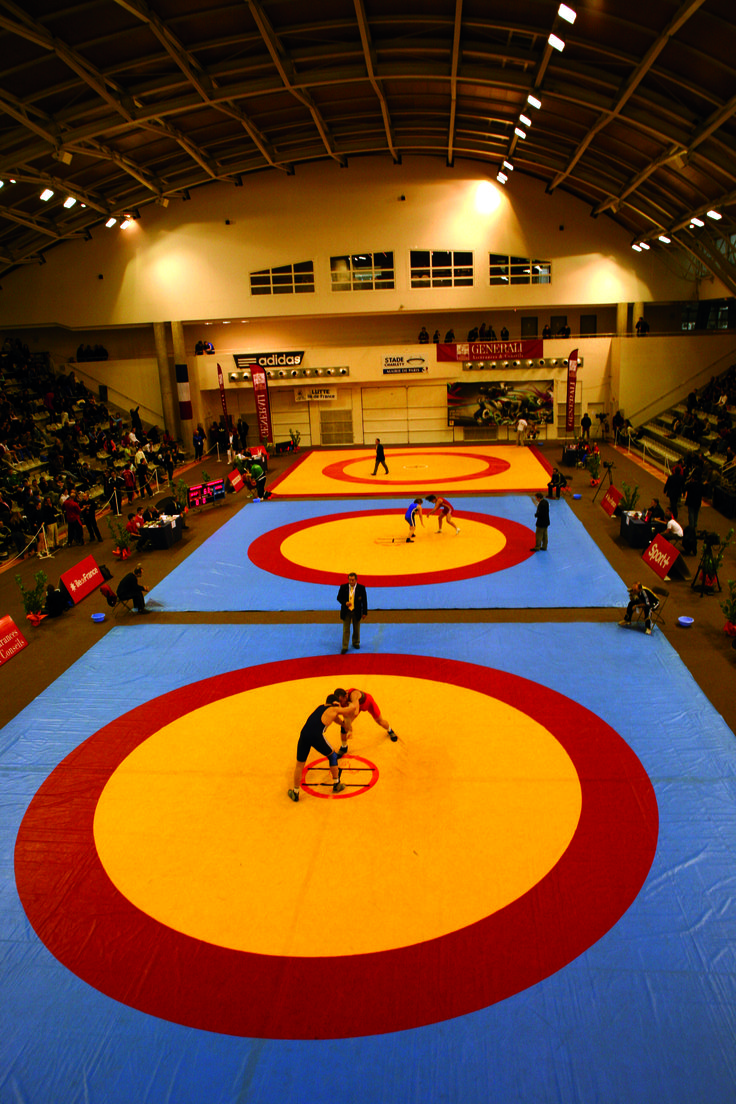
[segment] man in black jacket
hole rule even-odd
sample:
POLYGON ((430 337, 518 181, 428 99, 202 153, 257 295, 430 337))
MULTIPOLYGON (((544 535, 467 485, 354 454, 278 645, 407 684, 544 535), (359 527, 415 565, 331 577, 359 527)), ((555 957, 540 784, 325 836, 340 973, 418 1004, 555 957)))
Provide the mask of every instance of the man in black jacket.
POLYGON ((340 586, 337 596, 337 600, 340 605, 340 617, 343 623, 342 647, 341 654, 345 654, 348 648, 351 626, 352 628, 353 647, 360 650, 360 625, 367 615, 368 611, 366 587, 358 582, 356 573, 349 573, 348 582, 340 586))
POLYGON ((548 528, 550 523, 549 506, 548 502, 541 492, 536 493, 537 506, 535 514, 536 523, 535 542, 535 546, 530 551, 547 551, 547 544, 548 528))

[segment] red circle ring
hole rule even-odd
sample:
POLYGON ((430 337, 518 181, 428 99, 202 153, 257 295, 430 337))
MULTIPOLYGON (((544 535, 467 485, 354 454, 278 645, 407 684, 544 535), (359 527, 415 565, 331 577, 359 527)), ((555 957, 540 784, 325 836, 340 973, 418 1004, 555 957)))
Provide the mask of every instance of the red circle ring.
POLYGON ((379 777, 378 768, 370 761, 360 756, 349 753, 350 760, 359 762, 364 764, 373 771, 369 782, 348 792, 335 795, 330 792, 321 792, 304 781, 309 771, 319 764, 328 762, 327 757, 321 757, 306 764, 302 773, 301 789, 318 798, 338 800, 361 796, 368 792, 376 785, 379 777))
MULTIPOLYGON (((497 457, 491 457, 463 451, 462 458, 469 458, 479 460, 485 465, 484 469, 474 474, 451 477, 443 477, 441 481, 442 485, 472 481, 500 474, 510 468, 510 463, 497 457)), ((365 483, 375 487, 375 480, 370 476, 357 477, 346 473, 347 466, 365 462, 366 455, 332 463, 322 470, 323 476, 347 482, 365 483)), ((418 479, 393 479, 384 474, 381 478, 381 487, 387 484, 399 487, 416 485, 418 479)), ((391 452, 392 463, 401 457, 414 457, 423 455, 422 451, 398 452, 391 452)), ((431 457, 443 456, 448 457, 457 462, 458 454, 448 451, 432 451, 431 457)))
POLYGON ((32 926, 49 951, 73 973, 116 1000, 154 1016, 199 1029, 240 1036, 285 1039, 340 1038, 406 1030, 463 1015, 500 1001, 556 972, 601 938, 632 904, 650 868, 656 849, 658 814, 653 788, 639 760, 614 730, 583 707, 549 689, 504 672, 450 660, 393 654, 342 658, 339 670, 413 677, 423 669, 432 680, 483 691, 526 712, 550 731, 571 757, 582 786, 582 808, 577 830, 561 859, 536 885, 504 908, 455 932, 409 946, 355 956, 291 957, 256 954, 215 946, 169 928, 142 912, 117 890, 99 860, 92 835, 95 810, 106 781, 129 753, 164 724, 228 695, 295 678, 321 677, 334 682, 335 660, 331 655, 288 660, 232 672, 175 690, 136 708, 102 728, 66 757, 37 791, 25 815, 16 842, 15 867, 18 892, 32 926))
MULTIPOLYGON (((409 574, 373 575, 361 573, 360 578, 364 585, 378 587, 401 587, 443 583, 468 579, 511 568, 532 557, 529 542, 534 536, 530 529, 520 523, 504 518, 462 510, 457 516, 460 521, 464 518, 497 530, 505 537, 505 546, 495 554, 476 562, 441 571, 417 572, 409 574)), ((314 526, 360 517, 387 516, 388 511, 384 509, 337 513, 294 522, 265 532, 251 543, 248 550, 248 557, 254 565, 274 575, 300 581, 330 585, 338 584, 344 581, 344 573, 313 568, 295 562, 283 556, 282 547, 287 538, 293 534, 314 526)), ((396 527, 405 526, 403 514, 396 510, 396 527)))

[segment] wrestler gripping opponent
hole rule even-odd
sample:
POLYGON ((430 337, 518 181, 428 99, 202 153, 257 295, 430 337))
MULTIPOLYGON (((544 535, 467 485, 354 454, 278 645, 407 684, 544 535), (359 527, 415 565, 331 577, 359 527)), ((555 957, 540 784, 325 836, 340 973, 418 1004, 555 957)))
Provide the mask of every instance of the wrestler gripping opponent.
POLYGON ((345 709, 341 725, 341 746, 337 757, 345 755, 348 749, 348 739, 352 732, 352 721, 357 712, 367 712, 379 726, 385 730, 393 742, 397 741, 398 737, 389 723, 381 714, 380 709, 374 698, 369 694, 356 688, 352 688, 346 691, 341 688, 337 688, 331 697, 339 702, 341 708, 345 709))
POLYGON ((326 704, 318 706, 310 715, 302 728, 298 743, 294 773, 293 788, 288 790, 288 797, 295 802, 299 801, 300 787, 304 769, 311 748, 328 758, 333 781, 333 793, 343 792, 345 786, 340 779, 340 772, 337 765, 339 756, 325 738, 325 732, 331 723, 351 724, 352 719, 358 712, 359 704, 351 705, 344 690, 339 690, 327 697, 326 704), (344 699, 344 704, 340 704, 340 699, 344 699))
POLYGON ((459 527, 452 521, 453 507, 447 500, 440 496, 432 494, 426 496, 428 502, 433 503, 434 508, 428 516, 438 516, 438 532, 442 531, 443 520, 446 520, 448 525, 455 529, 456 535, 459 535, 460 531, 459 527))
POLYGON ((415 498, 405 512, 405 520, 409 526, 410 534, 406 539, 406 543, 410 543, 414 541, 416 534, 416 520, 418 516, 423 528, 424 526, 423 516, 421 507, 423 502, 422 498, 415 498))

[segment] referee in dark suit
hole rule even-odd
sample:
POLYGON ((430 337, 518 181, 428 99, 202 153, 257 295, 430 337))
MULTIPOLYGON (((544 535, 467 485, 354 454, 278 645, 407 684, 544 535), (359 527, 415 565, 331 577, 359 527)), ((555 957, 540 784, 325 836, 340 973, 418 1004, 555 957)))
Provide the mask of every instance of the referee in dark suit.
POLYGON ((340 605, 340 617, 343 623, 343 630, 341 654, 345 654, 348 649, 351 625, 353 648, 360 649, 360 627, 368 612, 367 595, 365 586, 357 581, 356 573, 349 573, 348 582, 340 586, 337 596, 337 600, 340 605))

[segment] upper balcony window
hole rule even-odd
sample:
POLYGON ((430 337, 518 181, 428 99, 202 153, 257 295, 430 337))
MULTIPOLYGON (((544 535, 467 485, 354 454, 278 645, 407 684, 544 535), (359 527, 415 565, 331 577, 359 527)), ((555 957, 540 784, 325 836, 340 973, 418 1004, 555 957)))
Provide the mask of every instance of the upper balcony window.
POLYGON ((394 252, 381 252, 379 253, 365 253, 330 257, 332 290, 336 292, 347 291, 369 291, 387 289, 393 289, 395 285, 394 252))

